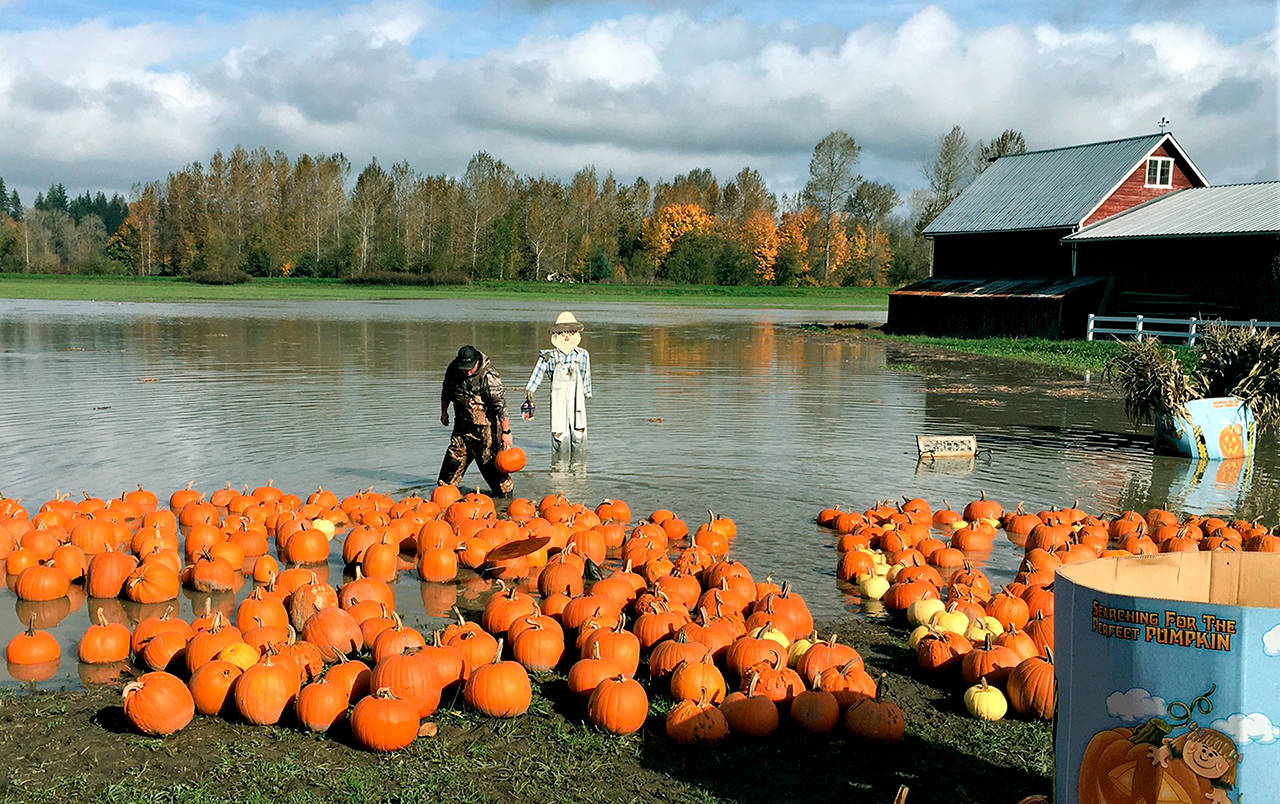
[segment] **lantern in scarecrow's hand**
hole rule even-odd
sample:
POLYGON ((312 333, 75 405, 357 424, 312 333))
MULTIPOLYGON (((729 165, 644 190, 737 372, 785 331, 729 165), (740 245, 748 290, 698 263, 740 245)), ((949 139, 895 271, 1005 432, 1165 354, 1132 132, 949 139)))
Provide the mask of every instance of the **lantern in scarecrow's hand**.
POLYGON ((551 329, 552 349, 540 350, 538 360, 526 385, 526 416, 532 418, 532 398, 545 378, 550 375, 550 427, 554 450, 562 450, 567 446, 572 450, 585 449, 586 427, 586 411, 585 400, 591 398, 592 391, 589 353, 580 346, 583 326, 571 312, 563 312, 557 318, 551 329))

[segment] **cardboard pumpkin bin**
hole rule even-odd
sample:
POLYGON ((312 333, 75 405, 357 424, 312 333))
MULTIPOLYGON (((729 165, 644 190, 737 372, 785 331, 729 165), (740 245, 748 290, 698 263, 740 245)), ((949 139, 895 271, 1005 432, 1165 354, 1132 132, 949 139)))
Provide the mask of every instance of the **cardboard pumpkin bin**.
POLYGON ((1157 453, 1212 460, 1247 458, 1253 454, 1257 435, 1257 425, 1251 409, 1241 399, 1233 397, 1191 399, 1177 414, 1163 414, 1156 417, 1154 425, 1155 449, 1157 453))
POLYGON ((1055 800, 1061 804, 1257 804, 1280 801, 1280 553, 1178 552, 1157 555, 1100 559, 1062 567, 1055 582, 1055 662, 1059 692, 1055 739, 1055 800))

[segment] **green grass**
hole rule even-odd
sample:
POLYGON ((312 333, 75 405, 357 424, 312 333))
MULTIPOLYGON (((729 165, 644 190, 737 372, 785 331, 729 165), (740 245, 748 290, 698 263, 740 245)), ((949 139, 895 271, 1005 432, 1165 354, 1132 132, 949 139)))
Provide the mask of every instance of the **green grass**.
POLYGON ((771 307, 822 310, 886 310, 889 288, 804 288, 673 285, 567 285, 554 283, 486 280, 463 286, 370 286, 345 284, 333 279, 261 278, 240 285, 222 286, 200 285, 166 277, 118 277, 0 274, 0 298, 113 301, 117 302, 382 300, 389 299, 545 299, 549 300, 626 301, 703 306, 756 308, 771 307))
MULTIPOLYGON (((1078 374, 1102 371, 1108 360, 1122 350, 1122 344, 1115 341, 1054 340, 1038 338, 996 338, 974 339, 911 335, 890 335, 874 329, 859 332, 864 336, 934 347, 951 351, 1017 360, 1058 368, 1078 374)), ((1186 367, 1194 369, 1196 353, 1188 347, 1175 346, 1175 350, 1186 367)))

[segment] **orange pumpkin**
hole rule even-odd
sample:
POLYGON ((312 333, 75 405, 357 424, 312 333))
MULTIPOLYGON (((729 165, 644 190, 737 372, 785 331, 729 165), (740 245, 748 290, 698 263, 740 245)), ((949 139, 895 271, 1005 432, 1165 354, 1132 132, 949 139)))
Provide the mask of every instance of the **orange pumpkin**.
POLYGON ((494 460, 495 466, 500 472, 508 474, 518 472, 524 468, 527 462, 527 457, 524 451, 518 447, 512 447, 498 451, 494 460))

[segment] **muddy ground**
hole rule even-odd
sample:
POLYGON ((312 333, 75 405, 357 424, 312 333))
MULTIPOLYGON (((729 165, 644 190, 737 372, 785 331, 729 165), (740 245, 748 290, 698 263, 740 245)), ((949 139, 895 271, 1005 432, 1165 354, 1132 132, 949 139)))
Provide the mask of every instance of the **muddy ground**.
POLYGON ((890 696, 900 704, 908 723, 905 739, 894 745, 865 744, 842 736, 814 737, 788 727, 760 742, 734 737, 717 747, 692 749, 675 745, 662 732, 667 696, 651 694, 651 718, 640 734, 618 738, 584 724, 583 704, 570 699, 562 675, 535 678, 535 699, 529 714, 509 721, 489 720, 466 711, 461 700, 446 700, 437 714, 438 736, 420 739, 404 751, 380 757, 354 747, 347 732, 318 737, 291 725, 263 728, 199 716, 181 732, 161 740, 130 733, 120 708, 119 684, 77 692, 30 694, 6 692, 0 700, 0 800, 18 802, 418 801, 427 798, 455 801, 805 801, 890 802, 900 784, 910 787, 910 802, 1014 803, 1029 793, 1049 793, 1052 757, 1049 725, 1013 720, 986 724, 966 716, 960 698, 961 680, 924 678, 903 646, 904 631, 881 622, 844 621, 825 625, 862 652, 870 670, 888 672, 890 696))

